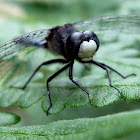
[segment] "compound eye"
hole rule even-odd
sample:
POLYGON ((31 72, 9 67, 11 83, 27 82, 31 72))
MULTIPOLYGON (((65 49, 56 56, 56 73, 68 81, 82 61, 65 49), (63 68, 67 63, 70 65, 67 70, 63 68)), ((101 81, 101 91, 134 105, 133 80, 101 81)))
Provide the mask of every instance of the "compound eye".
POLYGON ((97 46, 97 50, 98 50, 100 42, 99 44, 99 40, 96 34, 91 31, 84 31, 83 34, 84 34, 86 39, 90 40, 94 40, 96 42, 97 46))
POLYGON ((76 40, 76 42, 81 41, 82 37, 82 33, 80 32, 75 32, 71 34, 69 39, 70 39, 71 42, 75 42, 76 40))
POLYGON ((96 35, 91 31, 85 31, 82 33, 86 36, 90 37, 94 37, 96 35))
POLYGON ((66 43, 65 49, 66 51, 66 55, 71 59, 76 58, 78 54, 79 48, 82 40, 83 34, 82 32, 75 32, 73 33, 67 38, 66 43))
POLYGON ((91 39, 97 38, 96 34, 91 31, 85 31, 82 33, 86 36, 84 37, 87 37, 91 39))

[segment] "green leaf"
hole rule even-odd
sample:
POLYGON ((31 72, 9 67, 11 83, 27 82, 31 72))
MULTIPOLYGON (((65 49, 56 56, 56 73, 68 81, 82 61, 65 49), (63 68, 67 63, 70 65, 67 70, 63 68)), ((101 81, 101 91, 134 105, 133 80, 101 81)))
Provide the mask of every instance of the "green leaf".
POLYGON ((20 117, 14 114, 10 113, 0 112, 0 126, 4 126, 18 123, 20 121, 20 117))
MULTIPOLYGON (((88 90, 90 94, 90 98, 92 103, 92 106, 97 107, 102 107, 110 104, 120 99, 127 101, 136 100, 140 99, 140 79, 139 77, 135 77, 129 78, 125 80, 121 80, 115 81, 113 85, 119 89, 121 93, 121 94, 120 98, 116 90, 110 87, 108 83, 108 80, 98 79, 98 80, 93 77, 90 76, 90 77, 81 78, 81 85, 85 85, 84 87, 88 90)), ((50 114, 58 113, 59 112, 63 110, 66 106, 77 107, 79 107, 88 104, 89 102, 87 95, 77 87, 73 85, 65 78, 65 79, 61 80, 63 79, 56 80, 53 82, 53 86, 54 87, 50 86, 51 92, 52 94, 51 95, 53 103, 53 107, 50 110, 50 114), (68 84, 66 86, 66 83, 70 83, 68 84)), ((44 98, 44 99, 42 103, 42 107, 45 112, 49 106, 49 102, 48 97, 44 98)))
POLYGON ((46 92, 46 91, 43 87, 43 89, 40 87, 37 88, 33 87, 32 88, 28 88, 26 93, 25 91, 24 94, 19 98, 18 103, 19 107, 24 108, 31 106, 33 104, 38 101, 43 97, 46 92))
POLYGON ((112 115, 102 116, 104 117, 92 118, 93 119, 87 118, 71 120, 65 120, 51 123, 47 125, 34 126, 30 126, 18 128, 0 127, 0 138, 3 139, 6 137, 6 139, 31 139, 29 140, 36 139, 42 139, 40 140, 49 139, 55 139, 60 140, 58 139, 71 140, 78 140, 78 139, 83 140, 87 139, 90 140, 94 139, 99 140, 106 140, 111 139, 122 138, 130 135, 136 132, 140 131, 140 110, 135 110, 137 111, 125 112, 112 115))
MULTIPOLYGON (((88 91, 90 95, 91 102, 93 107, 101 107, 106 106, 120 99, 127 101, 136 100, 140 99, 140 76, 139 72, 140 66, 140 59, 133 56, 138 56, 140 53, 135 47, 131 48, 135 43, 135 39, 129 38, 129 36, 122 35, 118 36, 114 34, 110 41, 105 43, 102 45, 94 59, 97 61, 102 62, 112 67, 121 73, 125 76, 132 73, 136 73, 138 75, 135 77, 133 76, 126 79, 123 79, 118 75, 111 71, 109 71, 111 76, 112 81, 112 85, 119 89, 121 93, 119 96, 118 91, 108 85, 109 83, 106 72, 94 65, 90 64, 90 70, 86 69, 84 65, 76 62, 74 66, 74 79, 88 91), (117 39, 117 42, 111 41, 111 40, 117 39), (129 41, 123 41, 127 39, 129 41)), ((2 86, 0 91, 0 107, 5 108, 17 103, 20 108, 26 108, 37 102, 44 97, 42 103, 42 108, 45 113, 49 106, 49 102, 47 94, 46 85, 46 80, 64 65, 54 65, 43 68, 40 70, 24 91, 17 89, 9 88, 9 86, 14 85, 18 87, 22 87, 26 82, 38 65, 42 63, 46 58, 46 52, 40 49, 28 54, 25 52, 21 52, 23 56, 27 56, 23 60, 18 56, 13 61, 9 61, 11 66, 14 66, 10 70, 10 74, 6 73, 7 76, 4 84, 7 83, 6 87, 2 86), (19 62, 15 61, 19 58, 20 58, 19 62)), ((67 106, 74 107, 78 107, 83 106, 89 104, 89 101, 86 93, 85 93, 70 81, 67 72, 59 76, 55 79, 50 82, 49 86, 53 105, 49 112, 51 114, 55 114, 62 111, 67 106)), ((48 60, 54 58, 52 55, 48 55, 48 60)), ((101 37, 101 41, 104 42, 104 37, 101 37)), ((17 25, 20 27, 21 25, 17 25)))
POLYGON ((18 99, 20 96, 21 95, 23 94, 23 91, 19 90, 16 90, 11 88, 10 90, 8 89, 3 89, 0 93, 0 108, 5 108, 10 106, 16 103, 18 99))
MULTIPOLYGON (((86 69, 83 64, 75 63, 74 68, 74 79, 81 85, 90 93, 90 97, 93 107, 101 107, 106 106, 120 99, 127 101, 137 100, 140 99, 140 76, 139 72, 140 68, 140 58, 138 57, 140 53, 136 47, 140 44, 136 42, 140 39, 128 35, 118 34, 105 34, 99 37, 101 44, 99 50, 94 58, 96 60, 104 63, 112 67, 117 70, 124 75, 127 75, 132 73, 136 73, 138 77, 130 77, 127 79, 123 79, 111 71, 109 71, 111 76, 112 81, 112 85, 119 89, 122 94, 118 95, 117 91, 109 86, 108 78, 105 72, 99 68, 95 66, 91 66, 91 70, 86 69)), ((46 80, 58 70, 63 66, 56 66, 49 66, 40 70, 40 77, 38 73, 30 83, 25 91, 9 88, 9 86, 14 85, 22 87, 39 64, 40 64, 44 61, 49 60, 57 57, 53 57, 43 50, 42 49, 33 52, 34 55, 31 55, 24 52, 19 53, 14 61, 9 61, 9 66, 11 66, 9 70, 10 74, 6 71, 8 67, 4 68, 6 72, 6 78, 1 87, 0 92, 0 107, 5 108, 17 103, 20 108, 26 108, 37 102, 42 99, 42 108, 45 112, 49 106, 49 102, 47 94, 46 85, 46 80), (6 83, 6 87, 2 86, 6 83), (16 79, 11 79, 14 77, 16 79), (16 61, 21 60, 18 62, 16 61)), ((49 113, 54 114, 60 112, 67 106, 74 107, 78 107, 83 106, 90 103, 86 94, 80 89, 76 86, 69 80, 67 72, 58 76, 58 79, 51 81, 50 86, 50 91, 52 99, 53 105, 49 113)), ((23 34, 28 31, 28 32, 33 30, 33 27, 27 25, 23 25, 21 22, 0 20, 2 32, 4 33, 1 42, 11 37, 10 26, 12 27, 14 33, 23 34), (7 27, 7 30, 4 28, 7 27)), ((40 27, 40 24, 34 25, 35 29, 39 29, 36 27, 40 27)), ((35 9, 37 8, 35 5, 35 9)))

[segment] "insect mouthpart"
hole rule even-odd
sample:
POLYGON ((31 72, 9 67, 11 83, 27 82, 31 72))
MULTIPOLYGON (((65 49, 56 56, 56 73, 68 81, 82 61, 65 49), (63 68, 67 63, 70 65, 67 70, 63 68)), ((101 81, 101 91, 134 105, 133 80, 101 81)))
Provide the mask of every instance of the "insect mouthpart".
POLYGON ((97 50, 97 45, 95 41, 94 40, 90 40, 88 41, 83 41, 80 45, 79 51, 78 54, 79 59, 83 61, 89 61, 93 59, 93 57, 95 54, 97 50))

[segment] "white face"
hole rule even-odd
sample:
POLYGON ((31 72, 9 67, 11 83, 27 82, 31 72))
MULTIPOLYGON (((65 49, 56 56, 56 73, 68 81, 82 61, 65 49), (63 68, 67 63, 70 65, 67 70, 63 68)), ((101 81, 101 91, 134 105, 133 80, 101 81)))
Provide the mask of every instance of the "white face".
POLYGON ((83 41, 80 46, 78 54, 78 57, 83 61, 89 61, 93 59, 93 55, 96 53, 97 45, 95 41, 93 40, 89 40, 91 41, 83 41))

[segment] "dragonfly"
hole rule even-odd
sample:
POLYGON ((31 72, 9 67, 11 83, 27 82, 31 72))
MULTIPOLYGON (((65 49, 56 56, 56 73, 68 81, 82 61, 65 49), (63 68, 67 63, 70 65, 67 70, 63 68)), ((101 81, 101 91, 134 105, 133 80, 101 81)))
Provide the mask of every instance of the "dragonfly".
POLYGON ((91 103, 89 93, 86 89, 74 80, 73 75, 73 65, 76 60, 84 64, 93 64, 99 67, 105 71, 108 77, 110 87, 114 88, 118 93, 120 93, 119 89, 112 85, 111 78, 109 73, 109 69, 116 73, 124 79, 130 76, 137 76, 133 73, 129 75, 124 76, 119 72, 113 68, 101 62, 96 61, 93 59, 100 46, 100 42, 98 36, 102 32, 111 31, 115 31, 128 33, 132 34, 140 34, 140 15, 125 15, 121 16, 110 16, 94 18, 89 19, 74 23, 70 23, 60 26, 56 26, 49 29, 42 29, 31 32, 21 36, 16 37, 0 45, 0 63, 4 65, 9 60, 11 60, 15 56, 21 51, 33 45, 35 49, 40 48, 46 50, 44 51, 49 51, 56 55, 56 54, 62 56, 64 59, 55 59, 43 62, 37 67, 29 78, 22 87, 17 87, 11 86, 11 87, 23 90, 25 90, 28 85, 32 79, 42 66, 46 66, 51 64, 58 63, 65 64, 64 66, 46 80, 46 92, 48 96, 49 100, 49 106, 46 112, 47 116, 49 113, 49 111, 53 104, 51 97, 50 91, 49 84, 53 79, 65 70, 69 69, 69 79, 77 86, 87 94, 90 105, 91 103))

